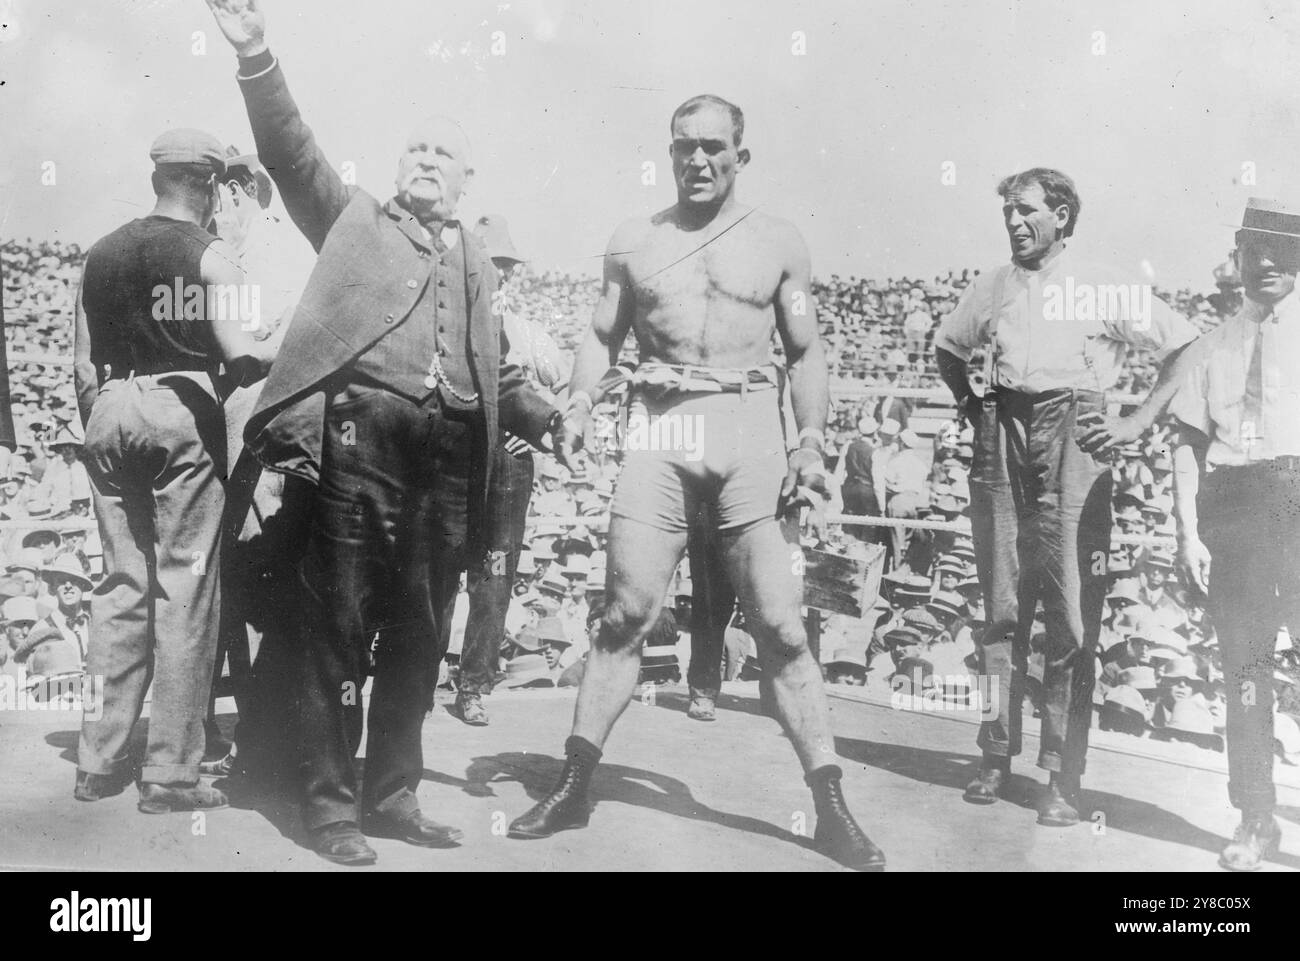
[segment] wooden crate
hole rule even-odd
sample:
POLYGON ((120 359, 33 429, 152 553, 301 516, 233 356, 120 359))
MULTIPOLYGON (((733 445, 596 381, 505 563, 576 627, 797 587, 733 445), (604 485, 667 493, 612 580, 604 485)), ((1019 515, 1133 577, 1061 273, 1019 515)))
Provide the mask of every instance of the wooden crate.
POLYGON ((804 605, 827 612, 860 618, 872 607, 878 597, 885 556, 885 548, 881 545, 865 545, 868 553, 863 559, 805 547, 803 551, 805 565, 804 576, 804 605))

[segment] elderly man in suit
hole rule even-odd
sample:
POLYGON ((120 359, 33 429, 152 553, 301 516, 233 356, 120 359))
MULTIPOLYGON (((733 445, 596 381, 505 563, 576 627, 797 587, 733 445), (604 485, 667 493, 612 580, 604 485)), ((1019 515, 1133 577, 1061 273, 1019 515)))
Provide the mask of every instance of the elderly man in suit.
POLYGON ((207 0, 220 27, 239 55, 238 77, 260 158, 274 178, 290 215, 320 256, 287 332, 281 362, 273 368, 244 436, 265 467, 304 478, 315 485, 310 531, 300 568, 305 633, 298 720, 304 777, 304 819, 314 849, 326 859, 345 864, 370 864, 377 858, 362 832, 431 847, 452 846, 462 834, 422 815, 415 794, 423 766, 420 732, 436 684, 442 619, 473 549, 471 514, 485 509, 492 451, 503 428, 540 447, 547 432, 558 435, 562 416, 527 386, 519 369, 506 361, 500 320, 491 310, 497 275, 480 243, 454 219, 460 194, 472 173, 468 141, 458 124, 439 116, 416 125, 398 161, 395 196, 385 203, 340 181, 299 114, 278 64, 264 41, 264 17, 254 0, 207 0), (375 679, 370 702, 364 785, 360 787, 354 765, 362 728, 360 694, 376 632, 375 679))

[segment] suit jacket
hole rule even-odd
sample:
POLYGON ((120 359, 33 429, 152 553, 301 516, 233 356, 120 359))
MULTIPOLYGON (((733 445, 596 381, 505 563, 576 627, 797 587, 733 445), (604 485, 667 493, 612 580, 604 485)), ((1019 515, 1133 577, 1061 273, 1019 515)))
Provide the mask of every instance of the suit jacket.
MULTIPOLYGON (((281 68, 277 64, 254 78, 239 77, 259 157, 281 191, 287 211, 319 255, 244 434, 248 445, 266 468, 319 483, 327 393, 335 385, 333 376, 387 334, 416 305, 429 270, 419 251, 432 249, 414 216, 392 201, 383 205, 362 189, 346 186, 324 156, 290 95, 281 68)), ((471 361, 486 420, 486 443, 499 444, 501 427, 537 445, 554 408, 530 389, 519 367, 504 360, 507 348, 499 317, 490 309, 498 277, 480 240, 462 230, 468 286, 471 361)), ((487 476, 478 497, 487 499, 487 476)))

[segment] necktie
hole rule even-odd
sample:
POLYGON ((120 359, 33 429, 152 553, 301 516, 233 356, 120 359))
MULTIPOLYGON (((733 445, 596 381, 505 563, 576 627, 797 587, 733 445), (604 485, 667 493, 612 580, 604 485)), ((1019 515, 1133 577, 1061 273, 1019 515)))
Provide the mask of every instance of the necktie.
POLYGON ((1241 428, 1242 443, 1248 457, 1252 456, 1264 435, 1262 428, 1263 412, 1263 376, 1262 355, 1266 329, 1265 325, 1271 315, 1271 310, 1254 327, 1254 344, 1246 377, 1243 417, 1241 428))

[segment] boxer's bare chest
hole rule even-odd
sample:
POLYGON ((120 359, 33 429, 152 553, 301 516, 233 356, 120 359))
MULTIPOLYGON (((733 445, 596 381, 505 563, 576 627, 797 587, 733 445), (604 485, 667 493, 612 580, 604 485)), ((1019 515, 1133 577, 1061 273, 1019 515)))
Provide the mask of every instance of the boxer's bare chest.
POLYGON ((627 269, 636 307, 634 325, 643 346, 649 346, 662 359, 682 362, 727 364, 753 362, 739 358, 767 348, 774 320, 773 306, 783 274, 782 254, 757 214, 700 231, 685 231, 670 223, 652 225, 627 260, 627 269))

